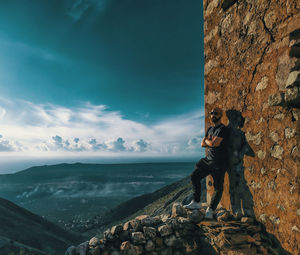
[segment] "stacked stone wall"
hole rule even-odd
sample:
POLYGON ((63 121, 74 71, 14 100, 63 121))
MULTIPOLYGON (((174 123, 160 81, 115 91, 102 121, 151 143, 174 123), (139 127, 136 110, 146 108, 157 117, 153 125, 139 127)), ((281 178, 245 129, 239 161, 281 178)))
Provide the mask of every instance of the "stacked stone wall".
POLYGON ((141 215, 123 224, 116 225, 105 231, 102 238, 96 236, 76 247, 74 246, 69 247, 65 255, 153 255, 182 255, 186 254, 193 255, 203 254, 216 255, 260 255, 275 254, 288 255, 288 253, 279 245, 277 239, 265 232, 264 226, 252 218, 244 217, 239 220, 233 220, 229 212, 223 209, 219 209, 216 213, 216 217, 217 221, 205 221, 204 216, 205 212, 205 208, 193 210, 184 209, 180 203, 174 203, 172 207, 172 214, 156 216, 141 215))
MULTIPOLYGON (((253 208, 256 218, 266 226, 267 231, 275 235, 281 243, 284 248, 297 255, 299 251, 300 236, 299 175, 299 142, 300 94, 299 90, 300 26, 300 2, 296 0, 246 0, 242 1, 230 0, 204 0, 204 21, 205 79, 205 129, 211 125, 209 113, 215 106, 221 107, 225 112, 232 109, 239 111, 245 119, 244 125, 242 129, 250 146, 255 153, 254 157, 244 156, 244 175, 253 199, 253 208)), ((227 175, 221 206, 230 209, 229 181, 227 175)), ((225 113, 222 118, 223 124, 229 124, 225 113)), ((211 194, 211 185, 208 185, 208 194, 211 194)))

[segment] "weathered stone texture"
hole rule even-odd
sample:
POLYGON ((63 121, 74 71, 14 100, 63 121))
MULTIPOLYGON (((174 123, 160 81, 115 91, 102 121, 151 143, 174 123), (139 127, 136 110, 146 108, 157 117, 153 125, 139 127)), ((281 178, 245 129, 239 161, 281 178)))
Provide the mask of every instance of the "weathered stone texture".
MULTIPOLYGON (((143 232, 132 232, 133 229, 124 230, 128 224, 114 226, 109 230, 105 232, 103 238, 94 237, 76 247, 72 246, 67 249, 65 255, 133 255, 158 255, 211 254, 230 255, 234 254, 245 255, 278 254, 287 254, 285 250, 279 245, 277 240, 273 236, 266 232, 261 223, 256 221, 253 217, 244 217, 234 220, 230 212, 222 208, 216 210, 215 215, 217 220, 206 221, 201 217, 192 221, 187 216, 191 214, 199 215, 204 213, 205 208, 193 210, 184 209, 181 204, 173 204, 172 211, 180 211, 180 213, 186 217, 160 215, 159 218, 165 218, 165 222, 157 224, 154 217, 143 215, 136 217, 135 220, 139 220, 148 219, 149 226, 144 226, 143 232), (123 241, 119 237, 123 232, 127 232, 130 239, 123 241), (110 236, 106 233, 110 233, 110 236)), ((281 220, 279 215, 273 214, 269 216, 265 215, 260 215, 263 222, 269 220, 275 225, 279 225, 281 220)), ((299 228, 295 224, 291 229, 294 233, 299 233, 299 228)), ((284 208, 281 204, 278 208, 284 208)))
MULTIPOLYGON (((298 254, 300 241, 300 216, 295 213, 299 208, 299 117, 299 107, 300 99, 299 80, 300 60, 299 52, 300 32, 300 6, 298 0, 280 1, 262 0, 232 1, 214 1, 204 0, 205 65, 205 102, 206 128, 211 125, 208 114, 214 106, 219 106, 225 110, 234 109, 240 111, 245 119, 244 131, 249 144, 255 153, 255 158, 245 156, 244 160, 245 172, 245 177, 253 197, 255 217, 265 224, 268 231, 276 236, 283 246, 293 254, 298 254)), ((225 184, 222 205, 230 210, 228 189, 225 184)), ((222 121, 227 125, 228 121, 224 114, 222 121)), ((208 193, 212 190, 209 185, 208 193)))

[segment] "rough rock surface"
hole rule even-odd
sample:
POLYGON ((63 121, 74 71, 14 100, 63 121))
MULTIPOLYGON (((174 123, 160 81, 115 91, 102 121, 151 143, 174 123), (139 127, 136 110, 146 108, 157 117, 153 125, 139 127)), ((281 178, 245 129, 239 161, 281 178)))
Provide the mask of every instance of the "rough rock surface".
MULTIPOLYGON (((208 114, 215 105, 225 110, 232 109, 240 111, 245 120, 243 131, 247 134, 248 142, 255 153, 255 157, 251 158, 246 156, 244 160, 245 169, 244 174, 253 199, 253 208, 256 218, 266 226, 267 231, 275 235, 284 248, 295 254, 299 253, 300 236, 299 203, 299 135, 300 131, 299 118, 299 107, 300 97, 299 92, 300 46, 300 5, 298 0, 262 0, 231 1, 225 0, 204 0, 205 68, 205 99, 206 129, 211 125, 208 114)), ((230 210, 229 181, 227 176, 221 206, 230 210)), ((212 190, 212 186, 208 185, 208 200, 212 190)), ((222 120, 224 124, 228 123, 225 113, 222 120)), ((207 183, 212 181, 208 178, 207 183)))
MULTIPOLYGON (((103 254, 122 255, 133 255, 144 254, 159 255, 167 254, 172 255, 195 254, 224 254, 254 255, 257 254, 290 254, 282 249, 277 239, 266 232, 263 225, 252 218, 242 218, 242 220, 233 220, 229 217, 211 221, 205 221, 202 216, 197 223, 192 221, 187 217, 191 211, 183 208, 177 204, 173 204, 173 209, 183 211, 185 216, 171 216, 161 215, 160 218, 165 218, 158 225, 156 220, 151 221, 153 225, 146 226, 139 216, 134 219, 139 225, 138 229, 143 229, 139 232, 134 232, 134 228, 128 228, 128 222, 123 224, 123 230, 118 232, 111 231, 117 227, 114 226, 105 232, 103 238, 94 237, 88 242, 81 244, 77 247, 72 246, 67 250, 66 255, 99 255, 103 254), (127 232, 125 236, 129 237, 125 240, 120 238, 121 234, 127 232), (110 237, 107 233, 113 234, 110 237)), ((192 210, 199 213, 203 214, 204 210, 192 210)), ((219 210, 215 215, 222 214, 222 210, 219 210)), ((147 216, 149 220, 154 217, 147 216)))

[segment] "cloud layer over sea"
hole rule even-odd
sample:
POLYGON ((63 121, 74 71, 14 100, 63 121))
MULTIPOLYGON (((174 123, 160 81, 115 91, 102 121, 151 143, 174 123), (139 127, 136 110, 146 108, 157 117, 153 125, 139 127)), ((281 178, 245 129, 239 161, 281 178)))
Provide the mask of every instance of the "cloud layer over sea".
POLYGON ((88 102, 81 103, 76 107, 67 107, 51 104, 37 104, 24 100, 4 98, 0 98, 0 149, 1 155, 14 152, 23 155, 40 155, 59 154, 60 156, 73 154, 80 155, 98 155, 107 156, 116 153, 127 155, 161 155, 172 156, 176 155, 181 156, 185 154, 196 155, 201 149, 200 142, 204 132, 204 115, 203 111, 198 111, 181 115, 167 117, 157 122, 147 125, 141 122, 131 120, 123 116, 121 112, 111 110, 107 105, 95 105, 88 102))

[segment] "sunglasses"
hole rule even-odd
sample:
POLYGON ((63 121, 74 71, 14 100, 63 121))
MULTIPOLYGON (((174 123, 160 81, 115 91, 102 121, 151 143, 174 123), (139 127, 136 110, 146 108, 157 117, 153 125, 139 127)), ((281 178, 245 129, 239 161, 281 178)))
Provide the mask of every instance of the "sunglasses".
POLYGON ((218 112, 213 111, 209 113, 212 115, 218 115, 220 113, 218 112))

